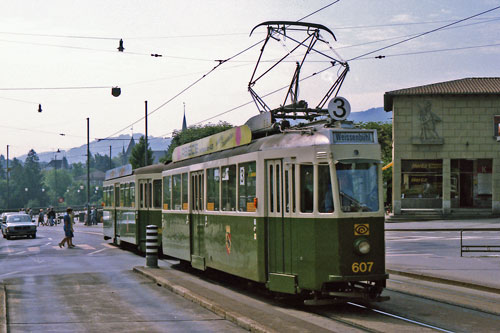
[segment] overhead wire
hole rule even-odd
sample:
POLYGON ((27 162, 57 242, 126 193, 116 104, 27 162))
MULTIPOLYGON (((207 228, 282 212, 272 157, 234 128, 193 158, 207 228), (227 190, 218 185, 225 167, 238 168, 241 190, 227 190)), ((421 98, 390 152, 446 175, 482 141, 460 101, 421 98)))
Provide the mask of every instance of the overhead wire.
MULTIPOLYGON (((141 121, 146 117, 156 112, 185 92, 209 75, 219 67, 223 64, 231 60, 253 48, 263 42, 265 40, 261 40, 230 57, 224 60, 218 60, 219 62, 215 67, 210 70, 200 78, 196 80, 178 93, 162 104, 150 112, 147 113, 146 116, 142 117, 131 124, 108 136, 107 138, 111 137, 123 131, 133 125, 141 121)), ((340 1, 341 0, 336 0, 331 3, 327 5, 300 19, 299 21, 304 19, 323 10, 340 1)))
POLYGON ((429 34, 457 24, 471 19, 478 16, 491 12, 500 8, 500 6, 498 6, 487 10, 453 22, 428 31, 426 31, 415 36, 413 36, 403 40, 372 51, 363 54, 355 57, 348 60, 349 61, 355 60, 380 51, 393 47, 412 40, 429 34))

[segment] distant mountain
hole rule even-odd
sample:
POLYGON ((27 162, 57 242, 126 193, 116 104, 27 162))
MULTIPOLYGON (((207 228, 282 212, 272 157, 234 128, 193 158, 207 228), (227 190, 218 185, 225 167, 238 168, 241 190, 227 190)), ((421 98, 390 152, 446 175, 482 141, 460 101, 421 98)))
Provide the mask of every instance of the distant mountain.
MULTIPOLYGON (((124 151, 126 151, 132 137, 128 134, 99 141, 95 140, 90 142, 90 153, 93 155, 97 154, 109 156, 111 145, 111 154, 112 158, 117 156, 124 151)), ((59 153, 51 152, 37 152, 40 162, 49 162, 56 158, 60 160, 65 156, 69 164, 81 162, 86 163, 87 145, 85 144, 78 147, 72 148, 68 150, 63 150, 59 153)), ((166 151, 170 144, 172 138, 163 138, 150 136, 148 139, 148 146, 154 151, 166 151)), ((133 135, 136 145, 143 134, 138 133, 133 135)), ((24 162, 26 155, 17 157, 20 161, 24 162)))
POLYGON ((392 112, 388 112, 384 111, 383 107, 376 108, 372 108, 368 110, 364 111, 355 112, 351 112, 347 120, 350 120, 356 122, 377 122, 388 123, 392 122, 392 112))

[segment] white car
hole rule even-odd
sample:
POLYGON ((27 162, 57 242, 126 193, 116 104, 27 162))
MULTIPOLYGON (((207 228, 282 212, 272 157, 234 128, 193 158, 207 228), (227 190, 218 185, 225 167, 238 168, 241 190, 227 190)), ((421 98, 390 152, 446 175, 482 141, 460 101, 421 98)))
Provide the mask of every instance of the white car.
POLYGON ((25 236, 29 237, 36 238, 36 234, 37 228, 36 224, 33 222, 28 214, 20 213, 15 213, 13 214, 7 214, 3 216, 1 223, 1 230, 4 238, 10 239, 13 236, 25 236))

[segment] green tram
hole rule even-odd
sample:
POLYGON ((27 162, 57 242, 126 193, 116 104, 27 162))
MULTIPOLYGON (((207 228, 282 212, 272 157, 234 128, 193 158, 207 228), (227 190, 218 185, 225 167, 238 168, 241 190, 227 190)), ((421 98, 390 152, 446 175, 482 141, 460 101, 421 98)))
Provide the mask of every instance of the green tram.
POLYGON ((146 225, 157 225, 161 233, 162 184, 161 173, 165 166, 162 163, 150 166, 144 167, 133 170, 130 165, 110 170, 106 173, 106 178, 103 185, 103 233, 105 239, 112 239, 115 244, 120 245, 124 242, 135 246, 138 251, 145 253, 146 229, 146 225))
POLYGON ((376 131, 342 127, 340 122, 322 121, 299 128, 269 131, 264 134, 254 129, 251 121, 245 125, 175 148, 172 161, 163 171, 162 243, 163 253, 187 262, 199 270, 215 269, 263 284, 271 291, 288 294, 297 294, 313 302, 359 298, 377 301, 388 299, 380 296, 388 277, 385 270, 384 211, 382 196, 381 152, 376 131))

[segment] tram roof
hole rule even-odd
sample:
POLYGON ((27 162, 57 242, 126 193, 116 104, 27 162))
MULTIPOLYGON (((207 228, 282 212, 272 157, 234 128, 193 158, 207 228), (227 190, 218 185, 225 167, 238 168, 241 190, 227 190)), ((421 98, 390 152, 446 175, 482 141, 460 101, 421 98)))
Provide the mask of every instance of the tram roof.
MULTIPOLYGON (((285 149, 325 145, 332 145, 332 133, 365 133, 370 132, 372 133, 376 130, 352 129, 336 128, 326 127, 322 124, 304 128, 299 130, 288 131, 259 138, 252 140, 249 144, 228 149, 175 162, 170 163, 162 170, 168 170, 199 163, 236 156, 253 152, 266 151, 280 149, 285 149)), ((378 143, 376 139, 376 135, 373 135, 374 143, 378 143)))
POLYGON ((135 169, 134 170, 134 174, 138 175, 140 174, 161 173, 164 169, 165 171, 166 165, 163 163, 157 163, 157 164, 146 166, 135 169))

